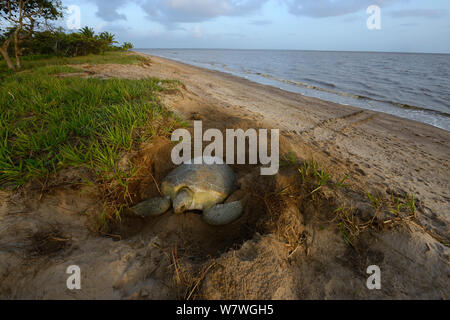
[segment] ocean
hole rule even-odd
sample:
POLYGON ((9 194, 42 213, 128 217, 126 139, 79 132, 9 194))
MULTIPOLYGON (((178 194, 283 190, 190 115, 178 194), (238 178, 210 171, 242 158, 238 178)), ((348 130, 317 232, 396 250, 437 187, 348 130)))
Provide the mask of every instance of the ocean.
POLYGON ((139 49, 135 51, 166 58, 209 69, 225 72, 260 83, 274 86, 289 91, 338 103, 386 113, 428 124, 450 131, 450 55, 440 54, 345 52, 269 50, 224 50, 202 49, 139 49))

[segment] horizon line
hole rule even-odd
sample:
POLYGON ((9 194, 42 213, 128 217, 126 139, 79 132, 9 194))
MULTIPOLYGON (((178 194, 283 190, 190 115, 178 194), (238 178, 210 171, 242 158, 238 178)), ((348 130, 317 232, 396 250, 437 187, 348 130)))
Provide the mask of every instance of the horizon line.
POLYGON ((450 55, 450 52, 418 52, 410 51, 412 52, 398 51, 375 51, 353 50, 328 50, 306 49, 265 49, 257 48, 259 49, 231 48, 191 48, 174 47, 170 48, 135 48, 131 50, 225 50, 234 51, 232 50, 239 51, 292 51, 315 52, 336 52, 359 53, 383 53, 406 54, 424 54, 445 55, 450 55))

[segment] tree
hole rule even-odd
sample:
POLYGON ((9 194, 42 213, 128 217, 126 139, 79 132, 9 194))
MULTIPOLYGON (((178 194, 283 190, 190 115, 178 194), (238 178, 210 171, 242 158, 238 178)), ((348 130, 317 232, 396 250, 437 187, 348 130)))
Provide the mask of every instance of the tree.
POLYGON ((9 21, 10 12, 17 10, 17 3, 12 1, 0 0, 0 18, 2 23, 0 26, 1 40, 2 44, 0 48, 0 52, 4 58, 9 68, 13 70, 15 69, 14 65, 9 57, 8 52, 8 48, 12 40, 12 32, 11 27, 8 27, 9 21))
POLYGON ((0 19, 6 26, 1 29, 3 42, 0 48, 0 52, 6 61, 9 69, 16 70, 8 54, 8 47, 12 41, 14 44, 14 52, 16 60, 16 67, 21 69, 21 61, 20 56, 23 54, 24 48, 21 48, 21 43, 32 35, 35 29, 42 21, 55 20, 62 16, 61 0, 0 0, 0 19))
POLYGON ((128 51, 132 49, 133 47, 133 45, 131 43, 127 42, 125 42, 122 47, 123 50, 128 51))
POLYGON ((94 38, 95 34, 94 29, 92 28, 88 28, 90 27, 86 26, 80 30, 80 34, 86 37, 87 38, 94 38))
POLYGON ((115 41, 115 35, 111 33, 104 31, 106 32, 102 32, 99 37, 99 40, 101 44, 101 50, 103 54, 108 48, 111 48, 111 46, 113 43, 117 43, 117 41, 115 41))
POLYGON ((115 35, 111 33, 107 32, 102 32, 100 35, 100 39, 105 40, 108 44, 109 45, 114 44, 112 43, 117 43, 117 41, 115 41, 115 35))

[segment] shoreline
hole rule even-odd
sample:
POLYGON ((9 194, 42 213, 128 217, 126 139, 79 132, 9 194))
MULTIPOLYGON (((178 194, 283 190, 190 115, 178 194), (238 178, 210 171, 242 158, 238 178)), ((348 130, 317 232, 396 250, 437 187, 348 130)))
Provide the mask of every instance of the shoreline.
MULTIPOLYGON (((413 121, 429 125, 450 132, 447 121, 449 114, 443 111, 422 105, 417 105, 386 97, 382 98, 377 98, 363 95, 365 93, 351 93, 347 91, 340 91, 313 83, 299 81, 254 71, 254 73, 244 71, 245 75, 227 68, 220 68, 210 67, 205 63, 186 62, 176 58, 158 56, 139 51, 134 51, 134 53, 161 58, 184 65, 220 73, 224 75, 231 75, 251 82, 269 86, 289 92, 338 104, 386 114, 413 121), (417 111, 424 114, 414 116, 410 116, 410 111, 417 111)), ((144 48, 139 50, 145 51, 144 48)))
POLYGON ((379 111, 367 109, 361 107, 337 103, 319 98, 313 97, 290 91, 274 86, 257 82, 225 72, 214 70, 193 65, 180 61, 171 59, 138 52, 132 52, 149 58, 158 59, 165 61, 171 64, 178 64, 181 66, 188 68, 196 69, 201 72, 205 73, 209 73, 212 75, 221 77, 226 79, 232 81, 260 89, 265 89, 270 93, 288 96, 291 95, 294 100, 296 95, 306 100, 310 99, 313 103, 315 99, 317 103, 324 104, 328 104, 341 107, 343 112, 353 112, 356 110, 361 111, 365 111, 370 113, 374 113, 380 116, 384 116, 388 118, 395 118, 392 120, 396 121, 405 122, 405 125, 409 124, 413 126, 422 127, 418 130, 427 130, 439 132, 450 137, 450 131, 425 123, 405 118, 395 115, 379 111))
POLYGON ((448 164, 450 160, 450 132, 430 125, 388 114, 340 104, 302 95, 259 83, 230 74, 194 66, 181 62, 142 53, 134 53, 151 58, 152 65, 149 69, 152 75, 168 79, 173 78, 183 81, 187 89, 216 107, 218 106, 238 117, 247 118, 261 122, 267 127, 279 128, 282 135, 288 137, 294 144, 307 145, 315 152, 340 162, 348 162, 356 166, 360 180, 370 180, 372 185, 386 189, 398 188, 406 193, 415 191, 420 199, 425 203, 424 207, 427 217, 421 222, 428 227, 439 230, 439 234, 449 236, 446 228, 450 223, 450 172, 448 164), (444 224, 431 222, 436 217, 444 224))

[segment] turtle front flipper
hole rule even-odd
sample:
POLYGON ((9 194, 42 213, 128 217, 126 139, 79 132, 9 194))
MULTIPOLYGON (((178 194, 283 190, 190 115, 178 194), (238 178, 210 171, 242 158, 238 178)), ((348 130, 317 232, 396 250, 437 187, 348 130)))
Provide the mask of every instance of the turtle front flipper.
POLYGON ((214 226, 221 226, 226 225, 234 221, 239 218, 242 214, 244 210, 244 201, 240 200, 240 201, 231 202, 223 204, 218 204, 208 209, 204 210, 203 215, 203 220, 207 223, 214 226))
POLYGON ((159 197, 155 197, 157 198, 152 198, 137 205, 129 209, 131 211, 135 214, 142 217, 155 217, 163 214, 170 209, 171 205, 170 197, 164 197, 166 198, 159 197))

